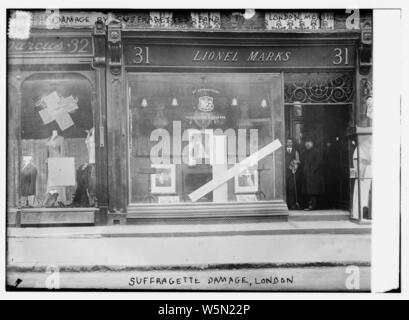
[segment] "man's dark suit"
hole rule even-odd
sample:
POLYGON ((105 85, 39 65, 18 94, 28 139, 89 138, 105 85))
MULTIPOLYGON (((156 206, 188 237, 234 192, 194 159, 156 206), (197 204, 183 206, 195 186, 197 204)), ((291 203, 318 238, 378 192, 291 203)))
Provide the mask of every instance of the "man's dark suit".
POLYGON ((287 147, 285 150, 285 155, 286 177, 286 194, 287 204, 289 209, 295 209, 298 201, 297 196, 297 179, 298 175, 291 170, 292 165, 291 164, 295 162, 298 166, 299 160, 299 155, 297 150, 292 146, 290 153, 287 147))
POLYGON ((323 168, 323 160, 321 154, 314 148, 312 148, 303 152, 301 160, 303 164, 303 177, 302 190, 303 194, 308 198, 309 206, 311 209, 315 209, 317 204, 317 198, 324 193, 325 190, 323 174, 322 172, 323 168))

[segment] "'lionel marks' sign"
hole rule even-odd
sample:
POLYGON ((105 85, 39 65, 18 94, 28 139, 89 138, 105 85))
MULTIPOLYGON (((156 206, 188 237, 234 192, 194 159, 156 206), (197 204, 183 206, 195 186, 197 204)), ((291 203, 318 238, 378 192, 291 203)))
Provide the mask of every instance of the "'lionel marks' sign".
POLYGON ((272 46, 229 46, 207 45, 184 45, 182 46, 162 44, 151 44, 143 45, 139 44, 125 43, 124 50, 125 63, 127 66, 142 67, 229 67, 237 68, 248 67, 301 68, 314 68, 353 67, 355 64, 356 55, 354 46, 349 44, 345 45, 336 45, 272 46))
POLYGON ((54 55, 93 55, 92 38, 90 37, 34 37, 27 40, 9 40, 8 47, 8 55, 31 54, 39 55, 43 54, 54 55))

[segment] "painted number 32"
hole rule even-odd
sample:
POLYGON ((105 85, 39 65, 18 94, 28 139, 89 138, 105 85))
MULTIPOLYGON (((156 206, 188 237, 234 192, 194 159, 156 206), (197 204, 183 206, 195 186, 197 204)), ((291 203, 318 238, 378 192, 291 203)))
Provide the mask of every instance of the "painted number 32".
POLYGON ((333 64, 336 65, 344 64, 347 65, 349 64, 348 49, 349 48, 342 48, 344 49, 339 48, 335 48, 334 51, 333 64))
POLYGON ((89 49, 90 42, 88 39, 82 38, 83 39, 74 38, 69 42, 68 46, 70 49, 70 53, 88 53, 89 49))

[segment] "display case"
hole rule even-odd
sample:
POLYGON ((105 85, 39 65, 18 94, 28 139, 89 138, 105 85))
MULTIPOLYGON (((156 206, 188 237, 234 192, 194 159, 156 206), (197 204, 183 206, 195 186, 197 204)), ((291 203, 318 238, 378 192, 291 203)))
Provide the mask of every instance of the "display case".
POLYGON ((20 188, 22 207, 58 207, 63 208, 68 206, 83 207, 93 206, 95 201, 96 178, 95 169, 95 136, 93 111, 91 104, 91 87, 87 80, 81 76, 73 73, 55 73, 36 73, 23 81, 21 88, 21 157, 20 188))
POLYGON ((282 97, 282 74, 223 74, 139 73, 128 75, 129 109, 129 197, 131 204, 149 203, 170 204, 201 202, 209 203, 252 202, 279 200, 284 199, 282 166, 283 154, 281 148, 257 162, 245 168, 232 178, 225 181, 196 200, 192 200, 192 192, 218 177, 225 175, 228 170, 275 140, 283 141, 283 133, 284 119, 282 97))

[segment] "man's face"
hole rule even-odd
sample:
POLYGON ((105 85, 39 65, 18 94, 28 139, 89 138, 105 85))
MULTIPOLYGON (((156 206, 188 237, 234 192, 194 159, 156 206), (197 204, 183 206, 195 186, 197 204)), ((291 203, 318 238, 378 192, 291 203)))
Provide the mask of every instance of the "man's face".
POLYGON ((306 141, 305 146, 306 149, 308 150, 312 148, 313 146, 313 142, 311 141, 306 141))
POLYGON ((291 148, 293 145, 293 141, 290 139, 288 139, 287 142, 287 147, 291 148))

